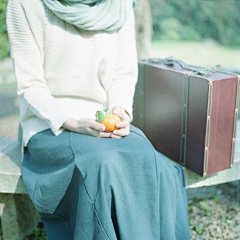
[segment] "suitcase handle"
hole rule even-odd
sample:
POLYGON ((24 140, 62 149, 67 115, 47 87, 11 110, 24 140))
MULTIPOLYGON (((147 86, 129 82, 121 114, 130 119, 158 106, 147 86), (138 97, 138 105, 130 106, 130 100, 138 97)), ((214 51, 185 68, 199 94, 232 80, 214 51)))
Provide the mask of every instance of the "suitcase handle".
POLYGON ((174 66, 174 62, 175 63, 179 64, 182 69, 186 69, 190 67, 182 61, 178 59, 174 59, 171 57, 163 59, 159 58, 152 58, 147 60, 153 63, 162 63, 168 66, 174 66))
POLYGON ((176 63, 183 69, 192 71, 197 74, 204 76, 209 75, 211 75, 222 67, 219 65, 212 68, 203 68, 195 66, 189 65, 178 59, 174 59, 171 57, 163 59, 159 58, 148 59, 150 60, 147 60, 153 63, 162 63, 168 66, 174 66, 174 63, 176 63))
POLYGON ((166 58, 164 62, 165 65, 170 66, 174 66, 174 63, 177 63, 182 69, 186 69, 186 70, 190 67, 182 61, 178 59, 166 58))

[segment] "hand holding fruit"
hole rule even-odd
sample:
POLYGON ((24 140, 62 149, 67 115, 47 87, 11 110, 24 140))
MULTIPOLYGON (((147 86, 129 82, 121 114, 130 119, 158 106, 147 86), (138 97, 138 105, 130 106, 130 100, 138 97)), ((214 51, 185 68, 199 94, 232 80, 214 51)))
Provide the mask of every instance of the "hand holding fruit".
POLYGON ((112 138, 120 139, 121 138, 124 136, 125 136, 129 135, 130 129, 130 118, 128 114, 126 112, 124 108, 118 105, 116 106, 115 106, 113 110, 113 114, 111 114, 107 111, 97 111, 96 114, 96 121, 100 122, 101 123, 105 126, 105 131, 108 132, 113 132, 111 135, 112 138))
POLYGON ((67 130, 74 132, 97 137, 103 137, 110 138, 112 134, 111 132, 104 132, 105 130, 105 126, 102 124, 97 122, 93 119, 89 118, 85 118, 79 119, 78 120, 74 118, 69 118, 63 123, 62 127, 66 129, 67 130))
MULTIPOLYGON (((108 114, 101 120, 101 123, 94 120, 90 118, 75 119, 74 117, 68 119, 63 123, 62 127, 67 130, 74 132, 92 136, 99 137, 114 138, 119 139, 125 136, 129 135, 130 129, 130 118, 128 114, 126 114, 125 110, 122 106, 116 105, 113 110, 113 114, 109 114, 109 116, 107 116, 108 114), (106 119, 105 121, 103 120, 106 119)), ((103 112, 107 113, 106 111, 97 111, 99 112, 103 112)))
POLYGON ((121 120, 118 115, 114 114, 110 114, 110 112, 106 110, 102 110, 104 111, 97 111, 95 115, 96 117, 96 121, 104 125, 105 127, 105 132, 114 132, 112 131, 119 129, 116 126, 117 123, 120 122, 121 122, 121 120))

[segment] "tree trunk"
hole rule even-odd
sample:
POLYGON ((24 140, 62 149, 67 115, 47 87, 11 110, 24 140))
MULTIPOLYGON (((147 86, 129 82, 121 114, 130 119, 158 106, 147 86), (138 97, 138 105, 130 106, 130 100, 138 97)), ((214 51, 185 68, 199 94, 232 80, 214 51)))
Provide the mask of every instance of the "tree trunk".
POLYGON ((148 0, 137 0, 137 5, 135 11, 135 16, 136 22, 135 26, 136 32, 136 41, 137 45, 138 59, 141 59, 148 58, 148 54, 150 50, 152 37, 152 21, 150 4, 148 0))

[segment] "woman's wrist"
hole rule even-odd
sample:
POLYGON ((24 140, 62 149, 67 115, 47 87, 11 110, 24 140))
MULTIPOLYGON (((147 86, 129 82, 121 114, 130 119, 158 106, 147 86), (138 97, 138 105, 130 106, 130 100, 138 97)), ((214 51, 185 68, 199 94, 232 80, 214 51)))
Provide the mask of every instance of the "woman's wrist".
POLYGON ((75 118, 71 117, 66 120, 65 121, 62 126, 64 129, 75 132, 77 130, 78 126, 78 122, 75 118))

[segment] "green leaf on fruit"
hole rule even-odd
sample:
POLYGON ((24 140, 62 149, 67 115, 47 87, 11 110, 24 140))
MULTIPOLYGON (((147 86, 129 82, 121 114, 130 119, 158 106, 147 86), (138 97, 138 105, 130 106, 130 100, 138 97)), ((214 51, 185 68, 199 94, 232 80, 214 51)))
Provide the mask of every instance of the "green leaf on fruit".
POLYGON ((102 110, 104 111, 97 111, 95 115, 96 119, 97 122, 101 122, 111 113, 107 110, 102 110))

